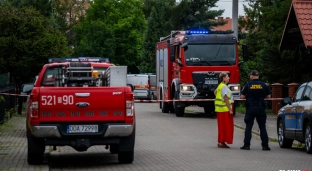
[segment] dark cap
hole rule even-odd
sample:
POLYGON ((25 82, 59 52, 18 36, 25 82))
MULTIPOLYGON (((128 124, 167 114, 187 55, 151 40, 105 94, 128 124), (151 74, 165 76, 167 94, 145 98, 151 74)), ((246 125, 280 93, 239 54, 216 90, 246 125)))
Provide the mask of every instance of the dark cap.
POLYGON ((251 70, 250 75, 258 76, 259 74, 260 73, 256 70, 251 70))

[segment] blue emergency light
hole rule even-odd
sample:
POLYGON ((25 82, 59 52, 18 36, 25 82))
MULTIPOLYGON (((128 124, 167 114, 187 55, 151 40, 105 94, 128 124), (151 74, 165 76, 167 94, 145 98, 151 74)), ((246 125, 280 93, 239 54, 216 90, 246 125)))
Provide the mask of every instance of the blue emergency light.
POLYGON ((222 30, 211 31, 210 29, 210 31, 204 30, 190 30, 186 31, 186 34, 190 35, 193 34, 193 35, 196 34, 232 34, 235 33, 231 30, 224 31, 222 30))
POLYGON ((190 30, 186 31, 186 34, 208 34, 210 33, 206 30, 190 30))
POLYGON ((70 62, 91 62, 106 63, 104 62, 109 63, 109 58, 93 57, 80 57, 76 58, 50 58, 48 59, 49 63, 53 63, 70 62))

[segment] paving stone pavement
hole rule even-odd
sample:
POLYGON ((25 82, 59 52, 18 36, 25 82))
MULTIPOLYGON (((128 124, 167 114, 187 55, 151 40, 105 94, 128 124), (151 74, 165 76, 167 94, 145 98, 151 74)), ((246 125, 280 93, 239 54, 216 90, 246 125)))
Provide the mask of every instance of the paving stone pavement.
MULTIPOLYGON (((49 166, 55 168, 51 170, 64 170, 57 163, 65 160, 69 160, 65 170, 95 170, 102 170, 100 166, 106 166, 106 170, 168 170, 168 165, 172 167, 170 170, 192 170, 191 166, 184 168, 179 168, 185 166, 185 162, 189 162, 196 163, 196 168, 203 170, 207 170, 207 165, 206 160, 213 163, 221 161, 228 154, 223 154, 217 155, 213 158, 205 159, 200 157, 206 155, 207 151, 205 150, 195 155, 186 144, 182 144, 183 149, 179 151, 180 147, 171 146, 172 143, 179 144, 179 141, 188 141, 198 145, 195 149, 209 148, 210 153, 218 153, 219 149, 212 147, 196 140, 197 137, 203 135, 205 131, 196 129, 188 127, 182 128, 190 132, 191 128, 191 134, 183 137, 181 140, 176 139, 178 131, 173 129, 169 130, 170 127, 175 128, 180 125, 167 126, 172 123, 177 124, 188 125, 190 120, 195 123, 201 124, 210 120, 192 118, 190 117, 180 118, 181 123, 168 121, 174 119, 173 114, 161 114, 163 118, 160 118, 160 113, 155 104, 148 104, 145 108, 153 108, 153 112, 148 115, 141 115, 140 122, 140 128, 151 127, 150 122, 151 117, 157 122, 163 122, 161 127, 152 127, 159 130, 155 131, 141 128, 137 135, 140 141, 136 141, 136 147, 139 147, 142 152, 137 153, 135 157, 135 163, 131 165, 124 165, 116 169, 116 157, 111 155, 102 147, 97 146, 89 148, 91 152, 86 155, 80 152, 76 152, 69 147, 61 147, 56 151, 51 152, 48 146, 45 154, 51 156, 50 159, 53 165, 46 163, 40 166, 32 166, 27 164, 27 145, 25 125, 25 116, 15 116, 4 126, 0 127, 0 171, 9 170, 41 170, 45 171, 50 170, 49 166), (79 158, 99 166, 92 169, 84 165, 79 165, 75 159, 79 158), (163 140, 153 139, 161 136, 166 137, 170 143, 162 143, 163 140), (180 161, 175 158, 174 154, 178 154, 187 156, 180 161), (159 142, 154 147, 150 147, 150 143, 159 142), (104 164, 102 160, 103 155, 106 160, 104 164), (162 158, 169 158, 172 160, 166 161, 162 158), (148 137, 143 139, 139 137, 148 137)), ((244 155, 236 156, 230 160, 228 165, 220 165, 219 168, 210 168, 213 170, 226 170, 231 169, 235 170, 235 168, 228 168, 231 166, 240 166, 247 159, 253 162, 250 167, 263 167, 264 171, 269 166, 261 166, 261 163, 257 162, 260 152, 259 155, 249 157, 244 155)), ((277 138, 276 129, 276 116, 272 115, 268 115, 267 124, 268 135, 272 138, 277 138)), ((237 114, 234 119, 235 124, 237 128, 244 129, 245 125, 243 120, 244 114, 237 114)), ((203 108, 193 107, 187 107, 187 113, 199 113, 203 112, 203 108)), ((252 141, 255 142, 250 153, 261 148, 258 142, 259 138, 253 137, 252 141)), ((241 143, 236 141, 233 145, 234 154, 241 144, 241 143)), ((257 134, 258 128, 256 121, 252 130, 257 134)), ((238 132, 235 136, 242 140, 242 133, 238 132)), ((216 139, 216 134, 209 134, 210 139, 216 139)), ((271 144, 274 149, 278 148, 277 143, 271 144)), ((211 127, 216 128, 216 126, 213 120, 211 127)), ((301 149, 302 155, 306 155, 301 149)), ((237 153, 242 153, 238 149, 237 153)), ((280 156, 276 153, 276 158, 280 156)), ((275 155, 273 152, 269 154, 275 155)), ((295 160, 288 162, 295 162, 295 160)), ((282 158, 278 160, 284 160, 282 158)))
POLYGON ((46 165, 36 166, 28 165, 27 160, 27 145, 25 119, 26 121, 25 116, 18 115, 14 115, 7 124, 6 122, 5 125, 1 125, 0 130, 0 171, 9 170, 16 171, 25 170, 44 171, 48 171, 50 166, 46 165))

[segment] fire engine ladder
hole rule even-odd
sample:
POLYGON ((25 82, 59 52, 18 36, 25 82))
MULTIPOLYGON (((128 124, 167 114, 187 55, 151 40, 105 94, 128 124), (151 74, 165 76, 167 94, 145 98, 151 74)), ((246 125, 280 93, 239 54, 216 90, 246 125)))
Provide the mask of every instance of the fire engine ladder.
POLYGON ((89 81, 94 80, 97 78, 93 78, 92 75, 93 68, 90 63, 76 62, 70 62, 68 67, 67 68, 67 72, 68 76, 67 78, 69 81, 74 80, 89 81))

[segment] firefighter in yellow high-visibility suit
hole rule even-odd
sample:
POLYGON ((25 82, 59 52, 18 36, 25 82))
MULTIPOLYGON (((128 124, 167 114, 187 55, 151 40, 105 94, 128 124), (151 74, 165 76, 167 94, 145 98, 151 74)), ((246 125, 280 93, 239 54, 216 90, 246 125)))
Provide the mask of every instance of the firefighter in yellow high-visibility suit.
POLYGON ((230 147, 226 144, 232 144, 233 142, 234 126, 233 116, 233 112, 231 102, 233 101, 232 97, 231 92, 227 85, 230 79, 227 73, 222 72, 219 76, 220 82, 215 92, 216 97, 215 100, 215 111, 217 115, 218 131, 218 147, 221 148, 228 148, 230 147))

